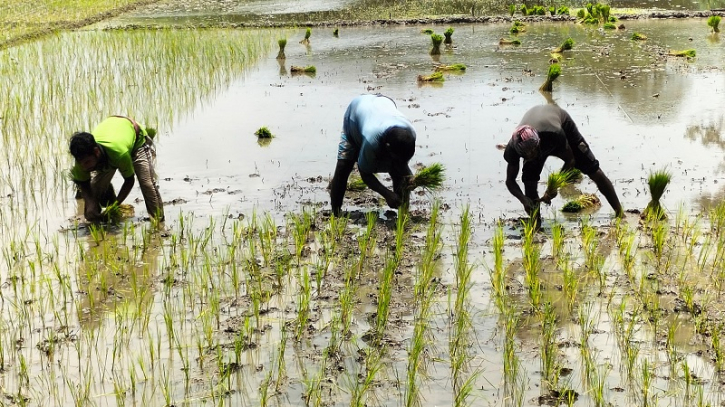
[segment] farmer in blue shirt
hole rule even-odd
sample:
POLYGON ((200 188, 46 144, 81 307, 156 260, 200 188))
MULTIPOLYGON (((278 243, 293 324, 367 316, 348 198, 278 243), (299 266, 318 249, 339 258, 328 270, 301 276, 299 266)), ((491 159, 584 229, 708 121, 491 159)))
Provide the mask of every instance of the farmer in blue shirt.
POLYGON ((337 165, 331 182, 330 189, 332 211, 336 216, 340 215, 348 178, 356 162, 362 179, 369 188, 382 196, 391 208, 397 208, 406 203, 404 190, 412 175, 408 163, 415 151, 416 133, 410 121, 398 110, 392 99, 382 95, 363 95, 355 98, 348 107, 344 117, 343 130, 338 150, 337 165), (393 191, 383 186, 374 173, 388 172, 393 182, 393 191))

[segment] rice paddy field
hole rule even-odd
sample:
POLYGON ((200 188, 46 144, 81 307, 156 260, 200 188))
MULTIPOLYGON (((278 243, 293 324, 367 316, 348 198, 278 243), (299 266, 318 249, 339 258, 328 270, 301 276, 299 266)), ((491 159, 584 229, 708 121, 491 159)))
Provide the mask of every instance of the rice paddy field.
MULTIPOLYGON (((452 41, 434 55, 428 28, 441 35, 449 25, 374 25, 312 29, 309 44, 301 44, 306 29, 125 29, 152 17, 159 4, 101 23, 24 42, 0 51, 0 315, 0 404, 33 406, 216 405, 302 406, 557 405, 715 406, 723 403, 725 254, 724 153, 725 54, 721 40, 702 19, 621 21, 626 27, 610 31, 572 22, 529 22, 517 36, 510 33, 511 23, 453 25, 452 41), (413 168, 442 163, 447 177, 440 191, 415 190, 408 213, 395 213, 370 190, 347 192, 343 218, 330 216, 327 187, 334 165, 344 109, 354 96, 379 92, 391 97, 416 126, 418 137, 413 168), (543 228, 537 232, 504 184, 506 166, 500 150, 528 107, 553 102, 570 112, 612 182, 627 213, 620 221, 606 203, 573 215, 560 211, 570 198, 598 192, 589 178, 563 187, 550 206, 542 206, 543 228), (158 176, 167 218, 164 223, 149 222, 137 187, 128 199, 136 213, 120 225, 88 225, 67 173, 71 165, 68 137, 116 113, 157 128, 158 176), (647 176, 661 170, 672 175, 660 201, 667 218, 639 216, 651 200, 647 176), (561 72, 550 93, 540 93, 554 49, 570 37, 575 45, 559 57, 561 72), (443 73, 443 81, 417 82, 418 75, 431 75, 437 65, 465 64, 465 71, 443 73), (669 51, 696 49, 696 58, 668 56, 669 51), (258 140, 254 132, 264 126, 275 136, 258 140), (279 39, 286 39, 285 60, 277 59, 279 39), (315 72, 292 72, 292 66, 315 66, 315 72), (647 41, 631 41, 634 31, 647 36, 647 41), (500 45, 500 39, 519 40, 521 45, 500 45)), ((540 192, 561 161, 551 158, 542 174, 540 192)))

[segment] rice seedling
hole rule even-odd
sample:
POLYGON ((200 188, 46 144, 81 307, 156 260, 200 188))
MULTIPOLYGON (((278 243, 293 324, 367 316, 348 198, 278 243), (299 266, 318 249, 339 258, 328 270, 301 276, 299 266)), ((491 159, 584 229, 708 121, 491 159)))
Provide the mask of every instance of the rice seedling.
POLYGON ((339 28, 335 27, 337 28, 334 28, 333 32, 333 36, 335 37, 339 37, 339 28))
POLYGON ((449 27, 449 28, 445 30, 444 35, 445 38, 444 41, 445 44, 451 44, 453 43, 452 38, 453 32, 454 34, 454 29, 451 27, 449 27))
POLYGON ((451 360, 452 380, 454 393, 460 392, 464 382, 462 375, 470 357, 467 350, 469 346, 469 330, 472 323, 468 308, 468 296, 471 286, 471 276, 473 269, 468 260, 468 250, 472 233, 469 207, 465 206, 461 214, 454 260, 456 292, 454 305, 450 312, 453 317, 449 343, 449 352, 451 360))
POLYGON ((583 194, 576 198, 566 203, 561 209, 562 212, 570 213, 574 213, 582 211, 582 210, 599 206, 601 203, 599 199, 596 195, 592 194, 583 194))
POLYGON ((523 265, 525 273, 525 285, 529 294, 530 304, 534 310, 538 310, 541 304, 542 294, 541 282, 539 277, 540 267, 540 249, 538 245, 534 243, 534 238, 537 228, 536 216, 533 216, 527 220, 522 221, 523 232, 522 235, 522 251, 523 265))
POLYGON ((561 74, 561 66, 557 63, 555 63, 550 65, 548 69, 546 81, 543 83, 539 89, 541 91, 548 92, 552 92, 553 88, 553 83, 561 74))
POLYGON ((556 316, 550 302, 545 302, 543 306, 541 340, 541 364, 543 379, 548 389, 555 389, 558 385, 558 345, 556 341, 556 316))
POLYGON ((432 48, 430 52, 430 55, 441 55, 440 46, 443 41, 443 36, 442 36, 438 34, 431 34, 430 38, 432 43, 432 48))
POLYGON ((419 188, 424 188, 433 191, 437 190, 441 188, 445 179, 445 167, 439 163, 434 163, 416 172, 410 184, 412 189, 419 188))
POLYGON ((520 33, 526 31, 525 24, 522 22, 518 20, 514 20, 511 27, 509 31, 510 33, 515 35, 520 33))
POLYGON ((421 29, 421 33, 426 35, 430 35, 434 34, 434 30, 430 29, 431 28, 427 28, 422 30, 421 29))
POLYGON ((448 72, 462 72, 466 70, 466 65, 464 64, 456 63, 458 64, 446 65, 439 65, 435 67, 435 71, 448 72))
POLYGON ((262 139, 266 139, 273 138, 274 136, 269 129, 265 126, 263 126, 256 130, 254 134, 259 138, 262 139))
POLYGON ((666 190, 667 186, 671 180, 671 174, 666 170, 659 170, 654 172, 650 172, 648 179, 648 183, 650 192, 651 199, 642 214, 642 218, 651 218, 656 220, 665 219, 667 216, 665 211, 660 202, 662 196, 666 190))
POLYGON ((300 44, 307 45, 311 44, 310 43, 311 31, 311 27, 307 27, 305 33, 304 37, 300 42, 300 44))
POLYGON ((116 224, 120 223, 123 219, 124 215, 120 206, 116 201, 105 208, 100 217, 111 224, 116 224))
POLYGON ((670 50, 667 55, 672 56, 679 57, 683 57, 688 59, 695 58, 696 56, 696 50, 694 49, 688 49, 684 50, 680 50, 678 51, 672 50, 670 50))
POLYGON ((500 38, 499 43, 499 45, 510 45, 519 46, 521 45, 521 41, 517 39, 510 39, 500 38))
POLYGON ((717 15, 714 15, 709 17, 707 21, 707 25, 711 28, 712 32, 717 33, 719 33, 719 24, 721 20, 721 17, 717 15))
POLYGON ((296 66, 292 65, 291 67, 290 65, 290 72, 294 74, 316 74, 316 67, 311 65, 309 66, 296 66))
POLYGON ((505 272, 503 262, 504 241, 505 242, 502 223, 498 222, 495 228, 492 241, 494 257, 494 267, 490 271, 490 278, 496 303, 500 310, 502 310, 504 299, 506 295, 506 291, 505 272))
POLYGON ((643 34, 638 32, 634 32, 630 38, 635 41, 644 41, 648 39, 648 37, 647 36, 643 34))
POLYGON ((285 49, 287 43, 287 39, 285 38, 279 38, 278 41, 279 50, 276 59, 281 60, 286 60, 285 49))
POLYGON ((570 50, 574 47, 574 43, 573 38, 569 37, 558 47, 553 50, 554 53, 561 53, 564 51, 570 50))
POLYGON ((529 15, 529 11, 525 3, 520 6, 520 10, 522 14, 522 15, 526 16, 529 15))

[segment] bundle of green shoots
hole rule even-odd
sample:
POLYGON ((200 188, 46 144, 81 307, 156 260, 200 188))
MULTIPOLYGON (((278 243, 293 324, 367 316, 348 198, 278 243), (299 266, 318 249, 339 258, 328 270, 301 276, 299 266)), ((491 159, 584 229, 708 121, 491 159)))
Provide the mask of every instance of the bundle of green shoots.
POLYGON ((431 34, 432 48, 430 52, 431 55, 440 55, 440 46, 443 41, 443 36, 433 33, 435 34, 431 34))
POLYGON ((666 170, 660 170, 653 172, 651 172, 648 178, 648 183, 651 196, 651 200, 645 209, 642 214, 643 218, 653 217, 656 219, 665 219, 667 216, 659 201, 664 193, 671 179, 671 174, 666 170))
POLYGON ((412 179, 410 183, 410 189, 414 189, 419 187, 431 190, 437 190, 442 187, 445 177, 444 173, 445 169, 443 165, 439 163, 434 163, 418 171, 412 179))
POLYGON ((669 51, 668 55, 670 56, 690 58, 695 58, 696 56, 696 51, 693 49, 686 49, 688 50, 674 51, 669 51))
POLYGON ((540 88, 541 91, 552 92, 553 88, 553 82, 560 76, 561 72, 561 68, 558 62, 550 65, 548 70, 547 77, 546 81, 542 85, 540 88))
POLYGON ((124 215, 120 206, 116 201, 106 207, 102 214, 101 213, 101 218, 106 222, 112 224, 116 224, 120 223, 123 219, 124 215))
POLYGON ((296 66, 292 65, 294 66, 290 66, 290 72, 295 73, 309 73, 313 74, 316 73, 316 67, 311 65, 306 67, 296 66))
POLYGON ((444 32, 444 38, 445 36, 444 43, 447 44, 452 44, 452 35, 454 31, 454 28, 450 27, 444 32))
POLYGON ((258 138, 263 139, 267 139, 272 138, 274 137, 269 129, 265 126, 264 126, 260 128, 254 133, 258 138))
POLYGON ((438 71, 439 72, 435 72, 430 75, 418 75, 417 80, 419 82, 442 82, 445 80, 442 72, 438 71))
POLYGON ((576 181, 577 177, 580 177, 581 172, 576 169, 566 170, 552 173, 548 176, 547 183, 547 187, 544 195, 541 200, 545 202, 557 196, 558 194, 558 190, 576 181))
POLYGON ((562 212, 566 212, 571 213, 579 212, 584 209, 591 208, 600 205, 600 200, 596 195, 592 194, 582 194, 577 198, 573 200, 566 203, 561 209, 562 212))
POLYGON ((573 39, 569 36, 562 44, 562 45, 552 51, 555 53, 560 53, 564 51, 571 50, 573 47, 574 43, 573 39))
POLYGON ((309 44, 310 42, 311 32, 311 28, 307 26, 304 38, 299 42, 302 44, 309 44))
POLYGON ((714 15, 709 17, 707 21, 707 25, 713 29, 711 30, 715 33, 719 33, 719 24, 721 20, 721 16, 714 15))
POLYGON ((145 126, 146 135, 153 140, 156 136, 157 135, 157 131, 156 128, 147 126, 146 128, 145 126))
POLYGON ((648 39, 648 37, 642 33, 634 32, 631 37, 631 40, 639 41, 643 41, 648 39))
POLYGON ((440 72, 452 72, 450 71, 456 72, 465 71, 467 67, 466 66, 465 64, 455 63, 457 64, 447 65, 439 65, 435 67, 435 71, 440 72))
POLYGON ((282 38, 278 40, 279 50, 276 59, 282 60, 287 58, 286 57, 285 52, 285 48, 287 43, 287 39, 286 38, 282 38))
POLYGON ((509 39, 501 38, 499 41, 499 45, 517 45, 515 46, 521 45, 521 41, 514 39, 509 39))
POLYGON ((349 179, 347 185, 347 190, 350 191, 362 191, 368 188, 367 185, 362 179, 359 175, 352 175, 349 179))
POLYGON ((517 34, 526 30, 525 28, 525 24, 522 22, 518 20, 514 20, 510 29, 510 33, 513 34, 517 34))

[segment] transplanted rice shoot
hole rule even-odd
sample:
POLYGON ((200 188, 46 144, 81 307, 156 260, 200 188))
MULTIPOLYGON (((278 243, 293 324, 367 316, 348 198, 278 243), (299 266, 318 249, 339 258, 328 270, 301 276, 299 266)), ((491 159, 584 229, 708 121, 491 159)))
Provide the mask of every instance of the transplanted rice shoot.
POLYGON ((662 219, 666 218, 666 214, 660 203, 660 200, 671 180, 671 174, 666 170, 658 170, 649 174, 648 183, 651 195, 651 199, 641 216, 645 218, 652 216, 658 219, 662 219))
POLYGON ((286 43, 287 45, 287 40, 286 38, 282 38, 278 40, 279 50, 276 59, 286 59, 285 51, 286 43))
POLYGON ((571 50, 573 47, 574 43, 573 39, 569 36, 562 44, 562 45, 557 48, 553 50, 553 52, 558 53, 560 53, 567 50, 571 50))
POLYGON ((274 137, 270 130, 265 126, 264 126, 260 128, 254 133, 258 138, 263 139, 269 139, 274 137))
POLYGON ((719 33, 719 24, 721 20, 721 16, 714 15, 709 17, 707 21, 707 25, 713 29, 711 30, 715 33, 719 33))
POLYGON ((442 72, 438 71, 433 73, 429 75, 418 75, 417 80, 419 82, 442 82, 445 80, 442 72))
POLYGON ((420 187, 430 190, 436 190, 441 188, 445 178, 444 174, 445 168, 441 163, 434 163, 418 171, 415 175, 411 183, 413 189, 420 187))
POLYGON ((440 50, 440 46, 443 40, 442 36, 438 34, 432 34, 431 37, 433 49, 430 52, 431 55, 438 55, 441 53, 440 50))
POLYGON ((552 92, 553 88, 553 82, 560 76, 561 72, 561 68, 558 63, 550 64, 548 71, 546 80, 540 88, 541 91, 552 92))
POLYGON ((674 51, 669 51, 668 55, 670 56, 690 58, 695 58, 696 56, 696 51, 693 49, 686 49, 688 50, 674 51))

